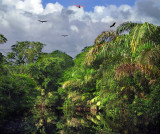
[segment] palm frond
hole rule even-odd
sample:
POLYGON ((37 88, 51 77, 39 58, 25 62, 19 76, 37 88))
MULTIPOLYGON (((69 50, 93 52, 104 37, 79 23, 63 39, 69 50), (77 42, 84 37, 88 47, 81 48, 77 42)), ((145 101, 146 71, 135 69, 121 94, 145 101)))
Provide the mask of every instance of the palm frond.
POLYGON ((103 32, 95 39, 95 43, 96 45, 100 43, 106 42, 107 41, 111 41, 115 40, 118 35, 116 32, 112 31, 105 31, 103 32))
POLYGON ((149 66, 152 65, 156 65, 158 66, 160 62, 160 46, 158 45, 155 44, 157 43, 151 42, 150 41, 138 47, 136 52, 135 53, 134 55, 133 53, 133 57, 135 57, 135 61, 141 64, 145 64, 149 66))
POLYGON ((2 44, 7 42, 7 38, 5 38, 1 33, 0 36, 0 44, 2 44))
POLYGON ((91 65, 96 58, 99 53, 100 49, 104 46, 108 44, 109 43, 104 43, 97 45, 90 50, 86 55, 86 57, 84 63, 89 66, 91 65))
POLYGON ((85 61, 85 65, 86 64, 90 66, 96 58, 99 53, 101 49, 104 49, 104 46, 109 45, 111 41, 114 41, 118 35, 116 32, 112 31, 105 31, 101 33, 95 40, 95 46, 91 49, 90 50, 86 55, 85 61))
POLYGON ((131 23, 127 23, 123 25, 122 24, 122 28, 117 29, 117 32, 125 30, 125 26, 127 30, 129 28, 130 30, 129 34, 130 40, 129 38, 130 42, 132 54, 133 52, 134 54, 138 46, 143 45, 143 44, 149 42, 147 41, 151 41, 157 44, 160 44, 160 28, 156 26, 152 25, 154 24, 148 24, 150 23, 146 22, 142 24, 138 24, 138 23, 132 25, 133 24, 131 23), (132 26, 130 27, 129 27, 130 25, 132 26))
POLYGON ((138 25, 137 24, 134 28, 132 39, 131 44, 131 45, 132 50, 131 50, 133 54, 135 52, 136 48, 139 43, 139 36, 138 36, 140 32, 138 25), (138 33, 138 34, 137 35, 137 33, 138 33))
POLYGON ((116 32, 119 34, 125 31, 129 31, 135 27, 137 25, 142 25, 140 23, 126 22, 122 23, 117 29, 116 32))

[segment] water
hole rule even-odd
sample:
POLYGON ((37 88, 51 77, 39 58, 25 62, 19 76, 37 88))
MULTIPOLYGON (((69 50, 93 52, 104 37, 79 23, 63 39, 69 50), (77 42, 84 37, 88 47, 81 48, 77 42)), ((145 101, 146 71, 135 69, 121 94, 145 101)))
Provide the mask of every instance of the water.
POLYGON ((158 132, 154 132, 153 130, 149 130, 148 128, 136 128, 131 121, 115 121, 112 119, 106 117, 104 113, 100 112, 96 113, 92 112, 93 113, 87 112, 77 112, 73 110, 58 110, 54 108, 41 109, 39 108, 34 108, 33 110, 20 117, 15 117, 15 118, 8 121, 6 123, 1 131, 0 130, 1 134, 149 134, 153 133, 154 134, 158 134, 158 132))

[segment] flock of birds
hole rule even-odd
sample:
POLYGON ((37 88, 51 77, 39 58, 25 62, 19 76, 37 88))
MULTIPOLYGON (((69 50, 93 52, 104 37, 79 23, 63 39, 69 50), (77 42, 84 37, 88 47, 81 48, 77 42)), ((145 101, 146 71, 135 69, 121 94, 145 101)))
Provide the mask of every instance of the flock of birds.
MULTIPOLYGON (((42 23, 48 22, 45 20, 37 20, 42 23)), ((114 22, 110 27, 110 28, 115 26, 116 22, 114 22)), ((85 6, 77 5, 73 5, 76 6, 79 8, 83 7, 85 6)), ((67 35, 60 35, 64 37, 69 36, 67 35)))

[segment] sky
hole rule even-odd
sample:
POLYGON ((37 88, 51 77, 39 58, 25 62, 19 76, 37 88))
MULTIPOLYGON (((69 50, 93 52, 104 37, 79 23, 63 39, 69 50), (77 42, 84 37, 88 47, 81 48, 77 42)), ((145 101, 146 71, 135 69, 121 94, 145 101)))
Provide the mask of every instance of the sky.
POLYGON ((10 49, 12 45, 16 44, 16 41, 38 41, 47 45, 43 48, 43 52, 47 52, 49 53, 55 50, 59 50, 65 52, 74 58, 84 47, 94 45, 94 41, 98 35, 104 31, 116 30, 119 25, 127 21, 142 23, 147 22, 151 23, 155 25, 160 25, 160 0, 0 0, 0 34, 2 34, 8 39, 7 43, 0 45, 0 52, 6 54, 9 50, 1 50, 4 49, 10 49), (116 22, 115 27, 111 28, 109 27, 114 23, 112 22, 116 22), (37 20, 46 20, 48 22, 42 23, 37 20), (79 8, 73 5, 81 5, 85 7, 79 8), (67 34, 67 38, 60 35, 67 34))
POLYGON ((57 0, 59 1, 55 0, 43 0, 42 3, 44 7, 48 4, 47 3, 53 2, 53 3, 57 2, 61 4, 62 5, 66 8, 72 5, 82 5, 86 8, 83 9, 86 11, 92 11, 94 10, 94 6, 103 6, 112 5, 110 4, 120 6, 122 4, 128 4, 133 6, 135 2, 135 0, 57 0))

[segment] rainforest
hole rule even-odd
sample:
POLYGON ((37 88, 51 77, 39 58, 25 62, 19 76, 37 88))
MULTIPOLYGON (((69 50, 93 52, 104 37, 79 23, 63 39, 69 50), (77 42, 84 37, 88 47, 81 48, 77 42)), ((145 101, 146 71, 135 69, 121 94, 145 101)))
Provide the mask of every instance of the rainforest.
MULTIPOLYGON (((46 53, 42 51, 45 46, 42 42, 19 41, 15 44, 11 46, 11 51, 4 55, 0 52, 0 129, 3 134, 25 133, 40 134, 60 133, 61 134, 148 134, 158 134, 160 126, 160 27, 147 22, 143 23, 124 22, 114 31, 103 31, 95 40, 93 46, 86 46, 74 59, 69 55, 64 52, 57 50, 50 53, 46 53)), ((0 39, 1 45, 5 45, 7 39, 1 32, 0 39)))

